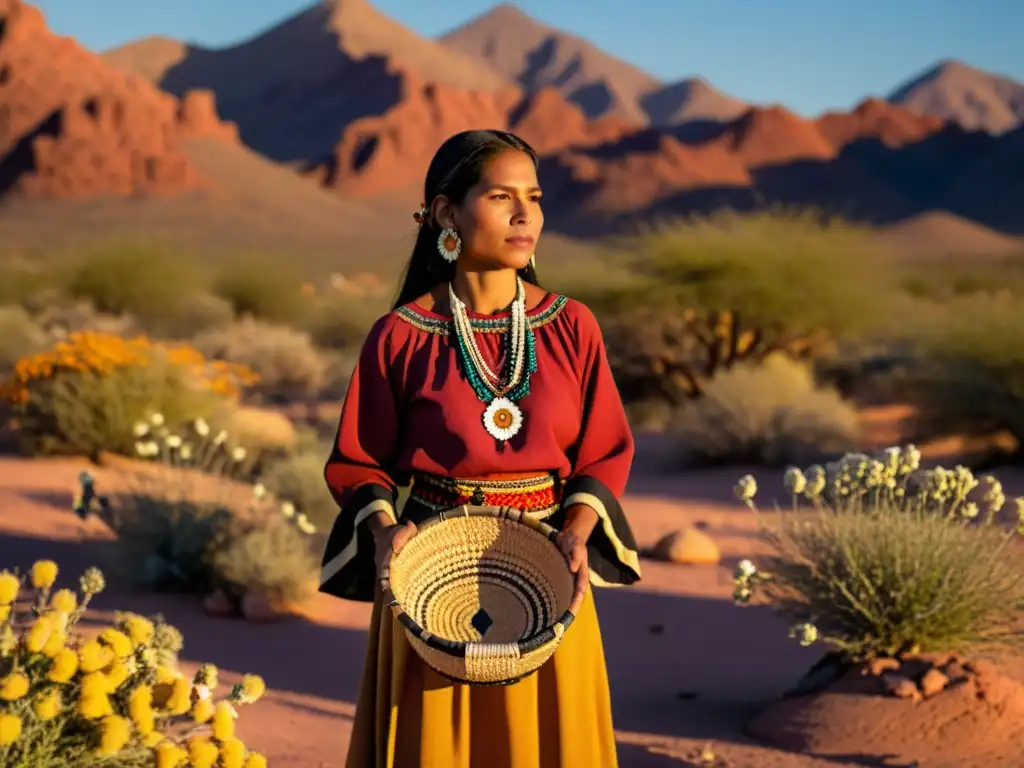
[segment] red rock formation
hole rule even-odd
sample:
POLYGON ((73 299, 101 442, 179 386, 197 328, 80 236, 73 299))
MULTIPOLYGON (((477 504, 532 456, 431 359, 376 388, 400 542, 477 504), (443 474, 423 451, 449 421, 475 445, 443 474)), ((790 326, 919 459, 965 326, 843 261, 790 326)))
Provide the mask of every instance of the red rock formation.
POLYGON ((136 77, 126 76, 104 64, 74 41, 50 33, 40 10, 19 0, 0 0, 0 194, 12 191, 31 196, 81 199, 98 195, 173 194, 203 186, 205 181, 180 147, 181 140, 203 137, 237 141, 236 128, 219 120, 210 93, 189 93, 181 101, 136 77))
POLYGON ((866 99, 850 113, 834 112, 828 113, 817 119, 815 124, 821 134, 838 150, 857 139, 876 138, 891 147, 898 147, 920 140, 941 130, 945 125, 945 121, 938 117, 920 114, 880 99, 866 99))
POLYGON ((808 159, 826 159, 835 156, 834 148, 817 129, 814 123, 803 119, 782 107, 775 106, 766 108, 752 108, 731 123, 726 131, 715 141, 724 143, 729 150, 735 153, 747 167, 774 165, 808 159))

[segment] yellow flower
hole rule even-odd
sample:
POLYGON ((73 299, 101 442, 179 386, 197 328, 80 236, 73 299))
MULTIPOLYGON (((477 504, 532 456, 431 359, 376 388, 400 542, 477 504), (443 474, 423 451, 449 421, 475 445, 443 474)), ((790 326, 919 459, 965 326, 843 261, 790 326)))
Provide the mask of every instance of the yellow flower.
POLYGON ((216 763, 219 756, 219 752, 217 746, 205 736, 194 736, 188 740, 188 755, 190 768, 212 768, 216 763))
POLYGON ((0 745, 8 745, 16 741, 21 734, 22 722, 20 716, 9 714, 0 714, 0 745))
POLYGON ((79 714, 87 720, 96 720, 114 713, 107 694, 93 694, 91 695, 83 695, 79 700, 77 709, 79 714))
POLYGON ((33 653, 38 653, 42 651, 54 630, 53 624, 47 616, 40 616, 32 625, 23 638, 23 642, 27 650, 33 653))
POLYGON ((105 673, 107 679, 110 687, 110 691, 113 692, 120 688, 131 675, 131 670, 127 664, 120 660, 116 660, 108 669, 105 673))
POLYGON ((62 702, 59 690, 53 689, 42 696, 36 703, 34 708, 37 716, 44 721, 52 719, 58 715, 62 708, 62 702))
POLYGON ((248 703, 253 703, 262 698, 266 691, 266 686, 264 681, 259 675, 244 675, 241 684, 241 692, 242 700, 248 703))
POLYGON ((111 649, 99 643, 97 640, 93 639, 85 643, 79 650, 79 665, 83 673, 90 673, 98 671, 109 665, 113 660, 113 653, 111 649))
POLYGON ((191 706, 191 683, 185 677, 175 679, 172 685, 170 696, 165 707, 174 715, 182 715, 188 712, 191 706))
POLYGON ((220 764, 221 768, 243 768, 245 759, 245 746, 243 742, 235 737, 222 743, 219 750, 220 756, 220 764))
POLYGON ((151 621, 139 615, 131 614, 124 621, 123 628, 135 647, 149 643, 152 639, 154 635, 154 626, 151 621))
POLYGON ((0 699, 7 701, 15 701, 21 699, 28 693, 30 685, 28 677, 22 673, 18 672, 14 672, 3 679, 0 683, 0 699))
POLYGON ((102 695, 107 695, 113 692, 114 688, 112 687, 111 682, 105 673, 101 672, 93 672, 83 676, 81 683, 81 696, 102 695))
POLYGON ((135 689, 129 697, 129 713, 139 732, 144 736, 152 732, 155 726, 155 720, 152 708, 153 692, 149 686, 142 685, 135 689))
POLYGON ((109 627, 100 632, 100 640, 110 647, 118 658, 125 658, 132 654, 134 647, 131 640, 127 635, 116 629, 109 627))
POLYGON ((143 735, 142 741, 144 746, 152 749, 162 742, 165 738, 164 734, 155 729, 143 735))
POLYGON ((215 707, 212 724, 212 731, 215 738, 222 742, 226 741, 234 737, 235 731, 235 712, 229 703, 225 702, 220 702, 215 707))
POLYGON ((68 589, 59 589, 52 597, 50 601, 50 606, 55 612, 66 614, 70 614, 76 610, 78 604, 76 594, 68 589))
POLYGON ((78 665, 78 656, 72 649, 64 648, 54 656, 48 675, 48 679, 53 682, 64 683, 70 681, 77 671, 78 665))
POLYGON ((214 703, 209 699, 198 699, 195 704, 192 711, 192 716, 196 723, 201 724, 207 723, 214 716, 214 703))
POLYGON ((21 583, 18 577, 9 571, 5 570, 0 572, 0 604, 8 605, 16 600, 19 593, 21 583))
POLYGON ((251 752, 244 763, 244 768, 267 768, 268 763, 265 757, 261 753, 251 752))
POLYGON ((171 685, 177 677, 174 672, 165 667, 162 666, 157 668, 156 672, 157 682, 161 684, 171 685))
POLYGON ((52 587, 56 580, 58 575, 58 567, 55 562, 48 560, 39 560, 32 565, 30 578, 32 585, 37 589, 48 589, 52 587))
POLYGON ((0 622, 6 621, 10 617, 11 611, 11 605, 7 604, 0 604, 0 622))
POLYGON ((163 742, 158 745, 155 750, 156 758, 156 768, 179 768, 188 760, 189 756, 185 751, 173 743, 167 742, 163 742))
POLYGON ((100 743, 96 753, 101 756, 112 756, 117 754, 128 742, 131 736, 131 723, 125 718, 115 715, 107 715, 100 724, 100 743))
POLYGON ((67 641, 67 637, 65 633, 60 631, 54 631, 50 636, 41 650, 41 653, 49 658, 54 658, 60 651, 64 650, 67 641))

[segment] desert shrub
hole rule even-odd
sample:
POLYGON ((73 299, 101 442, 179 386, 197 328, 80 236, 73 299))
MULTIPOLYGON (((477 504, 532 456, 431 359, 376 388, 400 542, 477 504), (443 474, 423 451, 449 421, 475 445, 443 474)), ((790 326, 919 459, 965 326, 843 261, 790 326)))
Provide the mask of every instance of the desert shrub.
POLYGON ((324 466, 331 451, 331 444, 321 440, 310 446, 305 446, 269 467, 264 477, 267 488, 276 496, 290 502, 318 528, 325 529, 329 528, 338 512, 338 507, 324 480, 324 466))
POLYGON ((0 397, 12 404, 23 447, 29 453, 86 455, 96 459, 103 452, 131 455, 135 442, 132 427, 149 413, 159 412, 167 419, 169 428, 200 416, 209 417, 220 407, 238 397, 240 389, 255 382, 253 374, 242 366, 207 361, 191 346, 154 344, 144 337, 126 339, 112 334, 80 333, 56 344, 50 350, 17 361, 13 375, 0 389, 0 397))
POLYGON ((307 325, 310 335, 317 346, 325 349, 340 350, 358 350, 376 319, 386 312, 387 308, 382 301, 355 296, 333 295, 319 301, 310 316, 307 325))
POLYGON ((39 296, 50 288, 51 282, 51 276, 44 270, 19 266, 0 267, 0 304, 22 306, 27 309, 31 308, 39 296))
POLYGON ((208 358, 241 363, 258 374, 261 380, 254 390, 272 399, 283 400, 313 396, 321 391, 326 381, 327 363, 306 333, 284 326, 275 325, 250 317, 246 317, 232 324, 202 332, 193 339, 194 346, 208 358))
POLYGON ((63 300, 58 302, 48 302, 39 308, 35 316, 36 322, 54 338, 64 338, 74 333, 89 332, 107 333, 122 336, 138 335, 141 331, 141 327, 137 319, 129 314, 115 315, 98 312, 92 304, 87 301, 71 301, 63 300))
POLYGON ((307 594, 316 572, 316 560, 311 558, 311 536, 317 528, 293 506, 267 493, 264 484, 254 482, 255 458, 242 446, 235 444, 225 430, 214 430, 201 418, 187 428, 173 433, 141 421, 136 427, 136 454, 146 462, 119 468, 109 480, 110 490, 101 496, 90 473, 81 474, 82 489, 74 507, 81 517, 94 513, 115 533, 107 552, 113 573, 128 584, 147 589, 208 593, 218 590, 238 597, 251 590, 291 599, 307 594), (275 558, 256 565, 251 561, 256 553, 275 558))
POLYGON ((182 340, 189 339, 202 332, 230 324, 234 318, 234 309, 230 302, 208 292, 199 292, 191 295, 187 301, 159 316, 146 319, 144 329, 149 334, 161 338, 182 340))
POLYGON ((919 419, 923 434, 965 434, 984 435, 1007 429, 1019 443, 1024 443, 1024 348, 1019 341, 1024 335, 1024 301, 1011 297, 972 297, 950 303, 946 311, 912 330, 921 364, 914 369, 908 391, 914 394, 919 408, 919 419))
POLYGON ((741 312, 748 326, 778 326, 798 334, 820 330, 845 337, 880 330, 885 324, 885 298, 896 289, 887 283, 883 261, 867 230, 838 221, 825 221, 812 214, 759 213, 746 215, 726 214, 660 228, 622 243, 612 259, 617 265, 579 276, 574 284, 566 283, 566 290, 587 302, 602 320, 631 313, 639 306, 678 315, 681 308, 741 312))
POLYGON ((0 710, 0 759, 3 765, 25 768, 75 768, 181 766, 193 757, 192 764, 265 768, 266 759, 249 749, 234 735, 237 707, 260 700, 266 685, 258 676, 248 675, 225 696, 217 696, 217 668, 204 664, 193 678, 185 677, 177 667, 177 655, 184 645, 181 633, 158 617, 151 619, 132 613, 117 613, 113 624, 91 639, 82 635, 78 625, 91 598, 106 588, 103 573, 92 567, 80 579, 79 592, 64 588, 53 590, 59 569, 52 561, 35 562, 27 579, 9 571, 0 572, 0 710), (15 601, 25 585, 30 588, 31 604, 27 607, 15 601))
POLYGON ((214 293, 229 302, 238 316, 248 315, 274 323, 293 325, 301 325, 307 314, 308 299, 303 292, 303 282, 300 276, 279 261, 268 261, 264 263, 248 263, 226 267, 214 280, 214 293))
POLYGON ((161 318, 178 313, 205 284, 205 279, 197 264, 175 255, 156 251, 148 247, 131 245, 103 249, 90 254, 73 268, 68 278, 67 289, 71 296, 89 301, 100 312, 116 315, 131 314, 145 321, 159 322, 161 318))
MULTIPOLYGON (((959 652, 1016 642, 1019 613, 1024 604, 1024 575, 1013 538, 1024 533, 1024 497, 1007 504, 1001 484, 992 476, 977 479, 967 468, 920 470, 920 452, 912 446, 888 449, 874 458, 852 453, 825 467, 789 468, 784 485, 792 500, 792 511, 785 511, 763 529, 771 553, 759 565, 746 560, 737 568, 734 597, 741 605, 755 600, 769 604, 793 624, 792 635, 808 646, 818 638, 852 659, 924 652, 959 652)), ((736 495, 753 508, 757 487, 749 475, 737 484, 736 495)))
POLYGON ((18 359, 40 351, 49 345, 50 337, 31 317, 21 306, 0 306, 0 378, 9 373, 18 359))
POLYGON ((858 425, 856 411, 832 389, 818 386, 809 367, 782 355, 773 355, 760 364, 744 363, 719 373, 709 381, 701 398, 690 402, 680 408, 669 429, 677 437, 684 462, 778 464, 789 462, 813 460, 827 454, 840 454, 854 446, 858 425))

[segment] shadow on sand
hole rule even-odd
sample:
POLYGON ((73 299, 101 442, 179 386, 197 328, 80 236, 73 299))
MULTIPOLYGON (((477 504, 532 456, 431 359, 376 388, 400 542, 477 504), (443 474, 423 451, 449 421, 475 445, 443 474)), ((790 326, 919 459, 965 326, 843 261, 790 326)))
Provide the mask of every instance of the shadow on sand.
MULTIPOLYGON (((727 601, 666 595, 634 589, 599 589, 596 597, 603 633, 618 731, 646 735, 652 744, 660 738, 683 737, 705 742, 751 744, 742 734, 742 723, 759 707, 776 696, 806 670, 816 655, 788 641, 783 626, 769 613, 758 608, 738 609, 727 601)), ((299 619, 279 624, 253 625, 242 620, 212 618, 204 614, 196 596, 121 592, 114 587, 97 597, 91 608, 105 621, 114 610, 131 610, 148 616, 160 613, 185 634, 184 660, 209 662, 228 672, 261 674, 275 690, 337 702, 355 702, 365 650, 366 631, 317 624, 299 619)), ((6 567, 26 570, 35 559, 54 559, 62 568, 60 583, 71 587, 87 566, 100 564, 90 544, 0 535, 0 561, 6 567)), ((680 766, 688 763, 636 744, 620 744, 622 766, 680 766)), ((297 708, 315 707, 315 702, 294 702, 297 708)), ((853 757, 836 763, 857 765, 853 757)), ((317 710, 317 714, 332 716, 330 711, 317 710)))

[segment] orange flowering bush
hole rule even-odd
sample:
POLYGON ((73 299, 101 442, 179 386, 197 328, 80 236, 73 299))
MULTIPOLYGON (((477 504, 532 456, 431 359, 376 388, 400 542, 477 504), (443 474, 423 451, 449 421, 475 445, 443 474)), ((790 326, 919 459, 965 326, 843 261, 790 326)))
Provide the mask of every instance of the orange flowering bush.
POLYGON ((259 378, 247 367, 224 361, 209 361, 191 345, 154 342, 144 336, 129 338, 106 332, 80 332, 44 351, 18 360, 11 376, 0 385, 0 398, 11 404, 24 447, 31 453, 59 453, 95 456, 104 451, 131 455, 135 441, 131 426, 155 410, 165 415, 171 426, 200 417, 210 417, 223 404, 237 398, 243 389, 253 385, 259 378))
POLYGON ((37 561, 26 578, 4 569, 0 575, 0 765, 24 768, 186 768, 266 768, 266 758, 250 749, 234 734, 238 707, 258 701, 266 690, 262 678, 249 674, 225 696, 217 696, 218 670, 210 664, 202 665, 194 676, 187 677, 178 670, 177 656, 184 643, 179 631, 170 625, 132 613, 118 613, 112 626, 104 627, 96 637, 85 637, 76 629, 92 597, 106 588, 102 572, 90 567, 79 580, 79 590, 54 589, 59 567, 50 560, 37 561))

